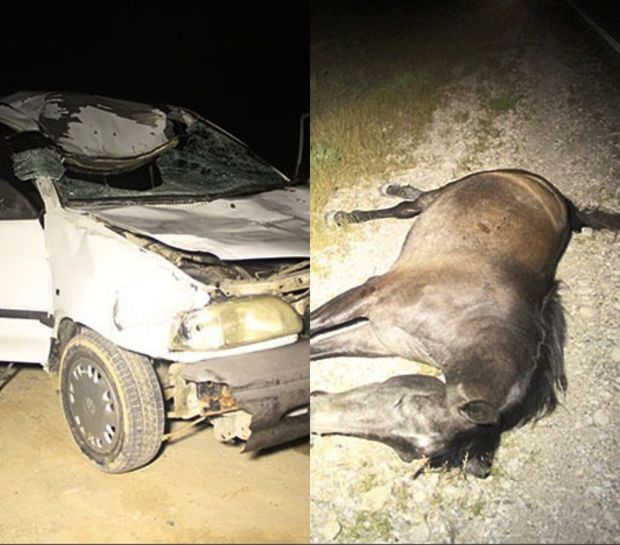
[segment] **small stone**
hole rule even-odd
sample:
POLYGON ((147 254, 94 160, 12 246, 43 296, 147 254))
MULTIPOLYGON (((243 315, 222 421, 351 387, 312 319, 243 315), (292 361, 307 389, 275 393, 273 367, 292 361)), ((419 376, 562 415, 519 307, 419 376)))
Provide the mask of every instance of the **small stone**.
POLYGON ((584 318, 589 319, 593 318, 596 315, 596 311, 593 307, 589 306, 583 306, 578 309, 578 311, 579 315, 584 318))
POLYGON ((341 530, 341 527, 337 520, 331 519, 326 522, 323 528, 323 537, 326 542, 332 540, 337 537, 341 530))
POLYGON ((589 227, 585 227, 581 230, 580 234, 582 238, 592 238, 593 236, 593 229, 589 227))
POLYGON ((173 527, 175 526, 175 522, 172 520, 166 520, 166 525, 173 527))
POLYGON ((389 498, 391 491, 391 487, 387 485, 383 486, 379 486, 375 487, 364 494, 363 494, 361 503, 363 510, 376 511, 380 510, 385 504, 389 498))
MULTIPOLYGON (((590 465, 595 472, 600 473, 604 472, 604 467, 602 463, 598 462, 594 462, 590 465)), ((600 487, 594 487, 592 488, 596 488, 596 495, 599 496, 601 495, 603 491, 600 487)))
POLYGON ((430 535, 428 527, 425 523, 419 523, 411 526, 408 533, 407 538, 408 543, 426 543, 430 535))
POLYGON ((605 427, 609 424, 610 420, 608 413, 604 409, 599 409, 594 412, 593 418, 594 424, 599 427, 605 427))
POLYGON ((618 519, 612 512, 606 511, 603 516, 605 520, 611 528, 616 528, 618 525, 618 519))
POLYGON ((592 486, 587 488, 587 492, 594 496, 594 497, 599 498, 603 495, 603 490, 601 487, 597 486, 592 486))
POLYGON ((611 355, 611 360, 616 363, 620 363, 620 345, 616 345, 612 350, 611 355))
POLYGON ((589 415, 585 415, 582 419, 582 425, 585 427, 589 427, 594 425, 594 421, 592 417, 589 415))
POLYGON ((415 507, 419 508, 425 505, 428 500, 428 496, 426 492, 420 487, 416 487, 413 491, 411 495, 412 502, 415 507))
POLYGON ((513 474, 519 471, 520 468, 522 464, 520 460, 516 457, 513 457, 508 460, 507 460, 505 464, 505 468, 508 474, 513 474))

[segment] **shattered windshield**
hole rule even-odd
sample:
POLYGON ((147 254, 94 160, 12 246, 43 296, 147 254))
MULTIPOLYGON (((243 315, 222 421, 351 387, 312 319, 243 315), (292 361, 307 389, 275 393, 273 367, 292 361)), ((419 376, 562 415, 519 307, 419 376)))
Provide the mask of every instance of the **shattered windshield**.
POLYGON ((290 183, 275 168, 257 156, 243 144, 202 120, 198 120, 190 126, 185 128, 176 146, 163 152, 155 159, 135 170, 119 174, 87 173, 69 169, 56 183, 64 202, 110 200, 162 201, 171 200, 211 199, 221 197, 236 196, 280 188, 290 183))

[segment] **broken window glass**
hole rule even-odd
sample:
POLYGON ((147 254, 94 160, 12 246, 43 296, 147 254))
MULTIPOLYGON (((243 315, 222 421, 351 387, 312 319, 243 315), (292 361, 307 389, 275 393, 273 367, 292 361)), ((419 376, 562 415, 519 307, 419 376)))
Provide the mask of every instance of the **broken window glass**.
POLYGON ((272 166, 257 156, 243 144, 199 119, 186 130, 186 134, 179 139, 179 144, 174 148, 166 150, 153 161, 131 172, 113 175, 69 171, 66 176, 56 182, 62 198, 68 201, 124 198, 133 200, 175 197, 210 199, 227 196, 236 196, 279 188, 287 184, 287 180, 272 166))

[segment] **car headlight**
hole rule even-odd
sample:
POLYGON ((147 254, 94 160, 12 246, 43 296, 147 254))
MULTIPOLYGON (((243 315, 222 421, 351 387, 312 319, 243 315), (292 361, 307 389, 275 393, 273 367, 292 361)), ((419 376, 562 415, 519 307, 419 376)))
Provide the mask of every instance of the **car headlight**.
POLYGON ((197 350, 202 351, 213 350, 253 343, 300 332, 302 328, 302 319, 287 302, 277 297, 268 295, 247 297, 218 303, 213 303, 202 309, 186 312, 177 316, 172 327, 170 341, 170 350, 175 351, 197 350))

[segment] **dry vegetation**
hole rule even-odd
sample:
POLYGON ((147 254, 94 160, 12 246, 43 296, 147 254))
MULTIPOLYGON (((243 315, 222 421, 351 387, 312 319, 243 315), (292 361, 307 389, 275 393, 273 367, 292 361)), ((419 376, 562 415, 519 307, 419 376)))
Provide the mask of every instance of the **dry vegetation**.
MULTIPOLYGON (((330 240, 322 213, 333 191, 365 179, 387 178, 393 173, 412 166, 410 150, 415 147, 434 111, 441 103, 445 87, 483 63, 491 70, 508 72, 504 63, 493 55, 485 56, 485 44, 478 44, 473 48, 462 45, 471 42, 457 38, 476 32, 480 23, 475 16, 463 17, 456 4, 452 1, 453 17, 446 16, 435 2, 421 1, 398 6, 393 4, 370 6, 322 3, 313 4, 311 51, 311 109, 312 251, 319 251, 330 240), (442 26, 433 25, 433 19, 442 14, 442 26)), ((502 95, 489 97, 488 108, 499 113, 514 108, 520 96, 508 88, 502 95)), ((498 10, 498 21, 507 14, 498 10)))

